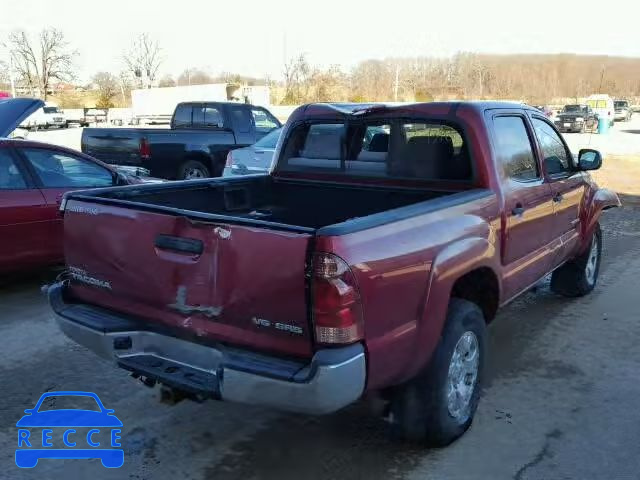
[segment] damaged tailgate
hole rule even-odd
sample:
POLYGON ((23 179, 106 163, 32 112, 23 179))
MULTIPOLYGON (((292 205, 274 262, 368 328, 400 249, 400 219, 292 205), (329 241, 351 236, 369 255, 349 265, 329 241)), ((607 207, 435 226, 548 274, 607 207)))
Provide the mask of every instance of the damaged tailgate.
POLYGON ((71 279, 73 296, 79 300, 144 319, 151 326, 169 327, 175 334, 290 356, 307 357, 312 353, 312 338, 307 315, 305 274, 308 244, 312 234, 265 229, 251 226, 195 220, 185 217, 70 199, 65 212, 65 256, 71 279))

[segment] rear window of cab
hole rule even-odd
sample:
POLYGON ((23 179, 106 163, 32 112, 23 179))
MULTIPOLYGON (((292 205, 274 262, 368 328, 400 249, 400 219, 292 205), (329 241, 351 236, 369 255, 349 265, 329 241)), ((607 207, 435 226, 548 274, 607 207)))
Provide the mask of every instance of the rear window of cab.
POLYGON ((358 177, 422 180, 472 181, 472 171, 469 152, 461 128, 438 120, 397 120, 323 123, 305 123, 295 126, 286 138, 277 167, 278 171, 293 172, 316 172, 358 177))

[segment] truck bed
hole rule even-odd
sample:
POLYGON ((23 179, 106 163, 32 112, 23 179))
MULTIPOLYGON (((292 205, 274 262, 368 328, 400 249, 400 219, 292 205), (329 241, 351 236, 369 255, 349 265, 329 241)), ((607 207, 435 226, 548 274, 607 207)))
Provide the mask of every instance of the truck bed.
MULTIPOLYGON (((220 342, 237 347, 247 346, 257 351, 295 358, 309 358, 313 353, 313 340, 308 297, 308 268, 315 237, 339 235, 425 214, 476 199, 473 192, 414 190, 385 186, 374 186, 280 179, 263 174, 235 179, 230 178, 123 187, 77 192, 68 195, 65 205, 65 257, 74 283, 71 289, 74 298, 86 304, 141 318, 145 328, 167 327, 177 336, 196 336, 197 341, 220 342)), ((475 191, 486 196, 486 190, 475 191)))
POLYGON ((170 209, 215 216, 222 220, 234 219, 242 223, 272 224, 294 229, 301 228, 308 231, 317 229, 450 195, 457 192, 446 191, 401 189, 333 184, 304 181, 283 181, 266 175, 247 177, 233 181, 181 182, 142 188, 123 188, 87 194, 108 202, 112 200, 116 203, 131 203, 133 207, 158 207, 163 210, 170 209))

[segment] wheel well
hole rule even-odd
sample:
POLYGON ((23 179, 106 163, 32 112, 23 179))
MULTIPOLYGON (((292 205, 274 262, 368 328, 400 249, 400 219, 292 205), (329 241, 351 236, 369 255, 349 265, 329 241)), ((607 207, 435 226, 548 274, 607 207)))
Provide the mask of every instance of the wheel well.
POLYGON ((221 165, 221 160, 220 156, 216 153, 209 155, 203 152, 194 152, 186 154, 180 167, 189 161, 197 161, 204 164, 209 170, 211 176, 215 176, 218 170, 222 170, 220 167, 224 168, 224 161, 221 165))
POLYGON ((193 152, 185 155, 179 167, 180 170, 187 162, 192 161, 196 161, 201 163, 211 170, 212 170, 212 159, 204 153, 197 153, 193 152))
POLYGON ((497 277, 493 271, 487 267, 482 267, 467 273, 458 279, 453 286, 451 296, 464 299, 472 302, 479 306, 483 312, 487 324, 494 318, 498 308, 499 302, 499 286, 497 277))

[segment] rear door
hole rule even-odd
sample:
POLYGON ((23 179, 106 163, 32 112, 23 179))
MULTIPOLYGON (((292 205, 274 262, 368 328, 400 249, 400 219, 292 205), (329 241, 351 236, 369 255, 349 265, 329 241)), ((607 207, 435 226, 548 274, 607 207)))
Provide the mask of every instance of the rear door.
POLYGON ((533 116, 532 121, 536 135, 546 177, 551 189, 554 211, 553 236, 559 244, 558 254, 554 260, 553 268, 574 249, 578 247, 580 236, 580 211, 585 193, 585 183, 583 173, 575 168, 573 157, 569 149, 562 138, 556 131, 551 124, 541 117, 533 116))
POLYGON ((183 217, 73 200, 68 201, 65 217, 65 254, 68 267, 80 277, 96 281, 74 282, 73 291, 82 300, 144 319, 150 324, 168 326, 175 334, 205 342, 219 342, 238 347, 244 346, 278 354, 305 357, 311 355, 312 338, 307 318, 306 258, 310 234, 270 230, 255 227, 196 221, 183 217))
POLYGON ((59 262, 63 260, 63 222, 59 212, 59 207, 64 193, 71 190, 101 187, 114 186, 114 177, 112 172, 99 164, 78 156, 48 148, 38 148, 30 147, 17 149, 45 199, 44 212, 47 227, 45 250, 47 257, 54 262, 59 262))
POLYGON ((228 105, 227 108, 229 113, 229 117, 232 123, 236 139, 237 145, 241 147, 254 144, 260 137, 257 136, 251 111, 248 106, 241 104, 237 105, 228 105))
POLYGON ((493 121, 493 138, 505 199, 503 218, 504 233, 503 240, 502 261, 505 268, 504 282, 505 298, 510 298, 531 285, 549 271, 553 237, 551 231, 554 220, 554 213, 549 185, 545 182, 535 152, 535 138, 525 115, 520 112, 494 114, 493 121))
POLYGON ((45 246, 48 238, 46 204, 45 200, 41 192, 34 184, 28 172, 21 163, 20 159, 12 153, 12 149, 0 147, 0 272, 7 272, 38 265, 46 262, 45 246))

